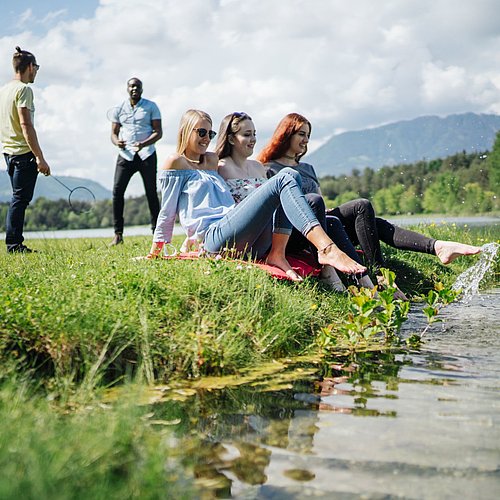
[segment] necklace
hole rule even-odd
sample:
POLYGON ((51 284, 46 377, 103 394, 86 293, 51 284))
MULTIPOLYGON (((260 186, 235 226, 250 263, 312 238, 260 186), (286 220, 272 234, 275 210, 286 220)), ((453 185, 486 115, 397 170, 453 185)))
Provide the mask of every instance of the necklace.
POLYGON ((200 164, 202 160, 203 159, 197 160, 193 160, 189 158, 184 154, 181 154, 181 156, 185 158, 188 161, 196 164, 200 164))
POLYGON ((295 166, 299 163, 295 156, 287 155, 288 154, 284 154, 280 157, 281 158, 275 161, 279 161, 281 159, 285 159, 283 160, 282 160, 282 164, 286 165, 291 166, 287 161, 293 161, 293 166, 295 166))

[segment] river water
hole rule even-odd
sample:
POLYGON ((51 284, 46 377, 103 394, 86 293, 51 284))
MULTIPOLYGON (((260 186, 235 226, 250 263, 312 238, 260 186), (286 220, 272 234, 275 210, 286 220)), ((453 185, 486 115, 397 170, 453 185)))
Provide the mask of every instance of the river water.
MULTIPOLYGON (((326 363, 292 363, 251 383, 224 389, 197 389, 175 412, 183 435, 195 435, 197 444, 190 447, 189 459, 195 479, 207 496, 261 499, 329 498, 500 499, 500 287, 475 295, 466 302, 451 304, 441 313, 445 321, 429 329, 420 348, 357 354, 326 363)), ((414 308, 402 336, 423 331, 425 317, 414 308)), ((172 401, 154 405, 158 418, 173 418, 160 414, 172 411, 172 401)))

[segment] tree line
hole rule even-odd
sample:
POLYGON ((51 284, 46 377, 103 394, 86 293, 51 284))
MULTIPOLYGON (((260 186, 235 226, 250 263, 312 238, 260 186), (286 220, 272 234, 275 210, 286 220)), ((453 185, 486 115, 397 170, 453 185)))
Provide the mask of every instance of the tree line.
POLYGON ((359 197, 368 198, 374 203, 377 213, 389 215, 430 213, 471 215, 498 211, 500 207, 500 131, 491 152, 458 153, 445 158, 381 168, 376 171, 367 167, 363 171, 355 170, 349 176, 327 176, 320 180, 322 192, 327 199, 328 206, 332 207, 359 197))
MULTIPOLYGON (((500 131, 491 152, 457 153, 446 158, 382 168, 376 171, 370 168, 355 170, 349 176, 327 176, 320 179, 321 188, 330 208, 361 196, 374 202, 377 213, 386 215, 434 213, 472 215, 500 211, 500 131)), ((112 226, 112 200, 97 201, 89 213, 75 214, 65 199, 54 201, 40 197, 27 208, 25 230, 32 231, 68 229, 106 228, 112 226)), ((146 196, 126 199, 124 215, 127 225, 148 225, 150 219, 146 196)), ((0 230, 4 232, 8 203, 0 203, 0 230)))
MULTIPOLYGON (((51 200, 41 197, 35 200, 26 210, 25 231, 37 231, 67 229, 107 228, 113 226, 112 200, 101 200, 94 203, 90 211, 78 214, 71 209, 67 199, 51 200)), ((150 215, 145 195, 139 197, 126 199, 125 203, 124 216, 127 225, 145 225, 150 223, 150 215)), ((0 230, 5 231, 5 222, 9 203, 0 203, 0 230)))

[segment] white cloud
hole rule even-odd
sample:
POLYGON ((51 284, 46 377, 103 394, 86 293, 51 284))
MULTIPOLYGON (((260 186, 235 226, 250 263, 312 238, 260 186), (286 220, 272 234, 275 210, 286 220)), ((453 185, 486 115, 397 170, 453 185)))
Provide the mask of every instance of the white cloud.
POLYGON ((53 11, 49 12, 41 21, 42 24, 51 24, 59 18, 63 16, 67 13, 67 9, 59 9, 61 10, 53 11))
POLYGON ((19 17, 18 24, 19 26, 23 26, 24 25, 33 18, 33 13, 31 8, 29 8, 24 11, 23 11, 19 17))
MULTIPOLYGON (((453 0, 396 0, 384 3, 361 0, 347 2, 287 0, 256 0, 249 2, 229 0, 140 0, 102 0, 93 16, 71 21, 59 11, 45 14, 52 27, 41 35, 25 31, 17 36, 0 37, 0 80, 10 79, 10 60, 15 44, 33 51, 42 67, 35 86, 37 110, 36 122, 42 146, 55 173, 85 175, 111 187, 116 151, 110 142, 106 110, 126 98, 126 79, 136 75, 144 81, 144 97, 155 100, 163 113, 164 137, 157 146, 160 160, 174 149, 180 115, 190 107, 205 109, 212 115, 216 129, 223 115, 235 110, 249 112, 256 124, 261 147, 287 112, 296 111, 305 114, 313 123, 312 150, 335 131, 357 129, 427 114, 448 114, 461 111, 500 112, 500 16, 494 0, 464 0, 458 4, 453 0)), ((130 192, 143 192, 138 180, 130 192)))

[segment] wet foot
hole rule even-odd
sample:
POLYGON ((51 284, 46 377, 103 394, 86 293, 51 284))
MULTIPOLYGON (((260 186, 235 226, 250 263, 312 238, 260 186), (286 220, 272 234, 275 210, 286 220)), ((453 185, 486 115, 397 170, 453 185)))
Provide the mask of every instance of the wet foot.
POLYGON ((289 263, 284 256, 278 256, 269 254, 265 262, 269 265, 274 266, 284 271, 290 280, 297 282, 303 281, 303 279, 300 275, 295 272, 289 263))
POLYGON ((458 257, 466 255, 473 255, 477 254, 481 252, 481 248, 476 246, 469 245, 456 242, 450 241, 437 240, 435 244, 435 252, 437 256, 440 260, 445 265, 450 263, 458 257))
POLYGON ((324 251, 318 251, 318 259, 319 263, 325 265, 325 264, 330 265, 342 272, 348 274, 356 274, 365 272, 366 268, 351 258, 346 254, 340 250, 337 246, 332 244, 333 245, 327 247, 324 251))

